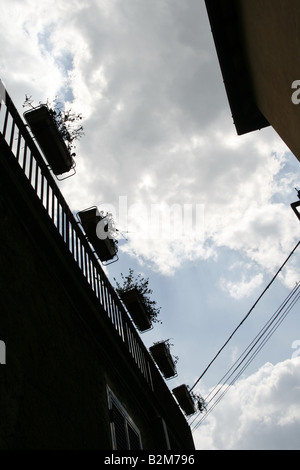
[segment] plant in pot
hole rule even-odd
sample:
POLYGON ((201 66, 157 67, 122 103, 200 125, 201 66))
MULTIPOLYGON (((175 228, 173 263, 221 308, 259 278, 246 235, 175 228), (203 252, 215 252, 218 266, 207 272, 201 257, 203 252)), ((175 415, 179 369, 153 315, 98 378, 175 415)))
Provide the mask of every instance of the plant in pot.
POLYGON ((116 256, 118 249, 117 230, 114 223, 114 220, 111 213, 101 211, 99 212, 98 208, 96 206, 80 211, 77 215, 89 241, 93 246, 96 253, 102 262, 110 261, 116 256))
POLYGON ((75 168, 75 162, 73 157, 76 155, 74 151, 75 147, 74 142, 83 136, 83 126, 77 123, 82 120, 82 115, 73 113, 71 110, 65 110, 55 99, 52 106, 48 100, 45 104, 39 103, 39 106, 33 106, 33 101, 31 97, 26 95, 23 107, 27 107, 30 109, 24 112, 24 116, 48 162, 52 170, 55 175, 60 175, 67 172, 75 168))
POLYGON ((206 409, 206 405, 204 399, 200 395, 196 394, 189 390, 188 385, 183 384, 174 388, 172 391, 180 406, 183 410, 187 416, 194 414, 196 411, 196 406, 201 413, 206 409))
POLYGON ((148 330, 152 327, 152 323, 159 322, 158 317, 160 310, 155 301, 151 299, 152 290, 149 287, 149 279, 143 277, 140 273, 135 277, 133 269, 130 268, 128 276, 121 275, 123 282, 122 286, 114 277, 116 284, 116 291, 125 305, 132 319, 136 325, 139 331, 143 332, 148 330))
POLYGON ((169 339, 168 340, 157 342, 152 345, 149 349, 153 358, 157 364, 160 370, 165 378, 169 378, 173 377, 177 374, 176 369, 176 365, 178 361, 178 357, 171 355, 170 349, 171 345, 169 339))

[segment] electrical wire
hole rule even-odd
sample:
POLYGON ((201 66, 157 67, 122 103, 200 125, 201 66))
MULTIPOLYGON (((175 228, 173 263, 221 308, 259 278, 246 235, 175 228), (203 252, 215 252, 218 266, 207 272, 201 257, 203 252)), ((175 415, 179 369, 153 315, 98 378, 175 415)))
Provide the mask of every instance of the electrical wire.
POLYGON ((296 285, 273 315, 256 336, 250 344, 234 363, 227 373, 223 376, 219 382, 209 394, 206 399, 207 400, 209 396, 213 393, 220 383, 222 383, 230 378, 233 373, 228 377, 227 376, 240 360, 242 361, 246 358, 253 348, 263 336, 267 330, 277 318, 282 310, 287 304, 294 294, 299 288, 299 284, 296 285), (249 349, 249 351, 246 355, 246 353, 249 349), (245 356, 243 360, 243 356, 245 356))
MULTIPOLYGON (((203 422, 232 386, 250 364, 256 356, 269 340, 274 333, 298 301, 300 298, 300 281, 289 294, 285 300, 272 316, 262 329, 229 370, 222 378, 205 399, 206 406, 213 402, 211 406, 194 426, 192 431, 196 430, 201 423, 203 422), (231 382, 220 385, 224 380, 228 381, 233 376, 235 372, 237 372, 236 376, 231 381, 231 382), (248 357, 248 359, 241 369, 240 368, 243 363, 248 357), (212 397, 208 402, 208 398, 214 393, 212 397), (217 395, 222 392, 220 396, 216 399, 217 395)), ((200 414, 198 414, 189 425, 194 423, 200 414)))
MULTIPOLYGON (((248 347, 227 373, 223 377, 219 383, 210 393, 206 398, 207 401, 208 398, 215 390, 218 386, 229 373, 244 355, 245 356, 240 362, 238 366, 234 370, 227 378, 227 380, 232 376, 234 372, 238 369, 248 356, 250 353, 263 337, 270 327, 275 320, 277 319, 276 323, 273 326, 264 340, 258 346, 250 358, 235 378, 229 385, 232 385, 248 366, 254 358, 270 338, 294 306, 300 297, 300 291, 299 293, 300 284, 298 284, 282 305, 281 308, 277 310, 271 319, 256 337, 254 341, 248 347), (287 306, 288 302, 292 299, 291 304, 287 306), (249 351, 246 355, 245 353, 249 348, 249 351), (284 306, 287 308, 283 311, 284 306), (295 298, 293 297, 297 294, 295 298), (279 313, 281 315, 279 318, 279 313)), ((219 388, 219 389, 210 400, 208 403, 210 403, 220 391, 222 387, 219 388)))
MULTIPOLYGON (((211 403, 216 396, 224 388, 226 389, 222 393, 209 409, 206 413, 194 427, 193 431, 198 428, 198 427, 207 417, 210 413, 220 401, 231 387, 241 375, 250 364, 258 353, 267 342, 296 303, 300 297, 300 292, 289 307, 284 313, 282 317, 281 317, 265 339, 254 352, 242 369, 238 373, 232 381, 228 384, 223 384, 207 404, 207 405, 211 403)), ((194 423, 198 416, 195 417, 191 424, 194 423)), ((236 367, 235 371, 238 369, 236 367)))
POLYGON ((287 263, 296 250, 300 244, 300 240, 298 242, 284 262, 274 276, 262 293, 242 320, 227 340, 219 350, 212 360, 208 365, 204 371, 196 381, 192 387, 191 386, 190 391, 192 391, 208 370, 223 350, 238 330, 246 320, 249 316, 258 303, 265 293, 275 280, 284 267, 287 263))

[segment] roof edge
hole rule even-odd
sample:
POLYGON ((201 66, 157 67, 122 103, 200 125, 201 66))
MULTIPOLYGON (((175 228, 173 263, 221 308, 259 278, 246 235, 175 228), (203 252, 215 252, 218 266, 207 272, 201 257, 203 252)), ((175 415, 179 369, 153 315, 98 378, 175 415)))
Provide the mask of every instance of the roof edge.
POLYGON ((228 99, 236 129, 239 135, 247 133, 269 126, 270 124, 257 107, 253 88, 251 80, 251 76, 244 44, 244 40, 242 30, 240 4, 238 0, 205 0, 206 7, 214 41, 228 99))

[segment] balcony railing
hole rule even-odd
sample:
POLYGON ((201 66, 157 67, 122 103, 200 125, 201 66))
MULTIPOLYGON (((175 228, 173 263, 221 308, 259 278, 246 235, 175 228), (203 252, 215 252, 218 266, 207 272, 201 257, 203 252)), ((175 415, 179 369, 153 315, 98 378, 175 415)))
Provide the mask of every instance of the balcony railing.
POLYGON ((47 165, 0 79, 0 132, 25 175, 29 183, 32 187, 42 206, 50 218, 81 271, 87 282, 106 313, 119 337, 126 346, 140 371, 151 388, 153 389, 151 369, 152 365, 150 356, 128 316, 119 298, 110 283, 83 232, 77 222, 59 189, 47 165))

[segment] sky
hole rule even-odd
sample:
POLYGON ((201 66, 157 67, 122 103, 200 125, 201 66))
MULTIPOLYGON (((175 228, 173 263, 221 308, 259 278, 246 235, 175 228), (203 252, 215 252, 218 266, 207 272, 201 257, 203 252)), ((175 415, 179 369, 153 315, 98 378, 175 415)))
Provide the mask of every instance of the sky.
MULTIPOLYGON (((289 205, 298 199, 294 187, 300 187, 299 162, 271 127, 242 136, 236 134, 203 0, 0 0, 0 77, 21 114, 25 94, 32 96, 36 103, 56 98, 83 116, 84 135, 76 147, 76 174, 58 183, 73 213, 92 206, 112 212, 120 232, 118 261, 104 268, 112 284, 131 268, 148 279, 154 299, 161 308, 160 321, 152 330, 140 335, 148 348, 156 341, 170 338, 173 354, 179 358, 176 377, 166 382, 170 389, 185 383, 206 398, 282 304, 300 279, 300 248, 295 253, 215 360, 209 364, 258 299, 299 240, 299 222, 289 205)), ((201 415, 196 414, 188 420, 192 427, 196 449, 299 449, 300 417, 300 328, 298 302, 237 380, 226 388, 226 393, 200 424, 201 415)))

